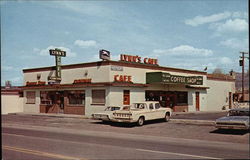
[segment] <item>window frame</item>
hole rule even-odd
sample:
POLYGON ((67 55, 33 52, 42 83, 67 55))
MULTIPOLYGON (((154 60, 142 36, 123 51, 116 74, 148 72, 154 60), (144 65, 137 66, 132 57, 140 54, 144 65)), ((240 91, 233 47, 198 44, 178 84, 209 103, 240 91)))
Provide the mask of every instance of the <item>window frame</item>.
POLYGON ((91 105, 101 105, 102 106, 106 104, 106 90, 104 89, 94 89, 91 91, 91 95, 92 101, 91 105), (101 97, 101 100, 99 99, 94 99, 94 92, 98 92, 96 91, 100 91, 104 93, 101 93, 103 97, 101 97), (95 102, 97 101, 101 101, 101 102, 95 102))
POLYGON ((36 91, 26 91, 26 104, 36 104, 36 91), (30 95, 32 93, 32 95, 30 95), (32 102, 31 100, 33 100, 32 102), (32 98, 32 99, 31 99, 32 98), (31 101, 31 102, 30 101, 31 101))
POLYGON ((86 95, 85 90, 71 90, 67 92, 69 93, 67 95, 68 101, 68 106, 85 106, 86 100, 86 95), (78 101, 85 102, 83 103, 79 103, 75 104, 73 103, 69 103, 73 100, 69 97, 72 96, 77 95, 75 94, 80 95, 82 94, 83 96, 81 100, 80 98, 77 100, 76 101, 80 100, 78 101))

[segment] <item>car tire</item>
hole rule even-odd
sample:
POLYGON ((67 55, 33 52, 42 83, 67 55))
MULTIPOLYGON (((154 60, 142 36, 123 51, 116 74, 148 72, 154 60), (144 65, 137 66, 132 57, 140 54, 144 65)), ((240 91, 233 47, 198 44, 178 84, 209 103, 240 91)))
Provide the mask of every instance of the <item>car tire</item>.
POLYGON ((140 117, 137 122, 138 127, 139 126, 142 126, 144 123, 144 117, 140 117))
POLYGON ((170 119, 170 114, 168 113, 166 113, 164 119, 165 122, 168 122, 170 119))

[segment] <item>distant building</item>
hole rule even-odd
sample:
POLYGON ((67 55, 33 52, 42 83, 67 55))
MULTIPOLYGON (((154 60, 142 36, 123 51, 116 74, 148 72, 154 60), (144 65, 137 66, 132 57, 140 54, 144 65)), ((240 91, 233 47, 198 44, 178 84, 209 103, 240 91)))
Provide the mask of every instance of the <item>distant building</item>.
POLYGON ((1 114, 6 114, 10 113, 23 112, 23 92, 20 87, 15 86, 11 86, 11 85, 10 81, 7 81, 5 87, 1 87, 1 114))

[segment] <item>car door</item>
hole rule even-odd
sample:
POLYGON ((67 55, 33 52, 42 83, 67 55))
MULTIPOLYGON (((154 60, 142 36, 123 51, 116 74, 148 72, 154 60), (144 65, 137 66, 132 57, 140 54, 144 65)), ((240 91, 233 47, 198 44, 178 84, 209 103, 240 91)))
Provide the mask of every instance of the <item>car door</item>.
POLYGON ((155 116, 156 116, 155 111, 154 104, 153 103, 149 103, 148 105, 148 109, 146 115, 147 119, 149 120, 156 119, 155 116))
POLYGON ((154 106, 155 110, 154 111, 155 120, 156 119, 164 118, 165 116, 165 110, 162 109, 159 103, 155 103, 154 106))

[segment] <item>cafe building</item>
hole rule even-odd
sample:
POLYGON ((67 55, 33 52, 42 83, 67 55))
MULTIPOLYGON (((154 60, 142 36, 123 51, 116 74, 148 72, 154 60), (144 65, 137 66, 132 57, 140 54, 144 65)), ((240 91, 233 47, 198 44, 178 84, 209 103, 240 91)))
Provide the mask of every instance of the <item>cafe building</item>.
MULTIPOLYGON (((217 77, 202 71, 191 70, 159 66, 157 59, 145 58, 138 56, 126 55, 122 54, 119 61, 113 61, 108 58, 104 58, 100 61, 94 62, 65 65, 60 65, 60 60, 53 66, 38 68, 23 69, 24 81, 24 86, 22 87, 24 95, 24 112, 45 113, 76 114, 89 116, 93 113, 103 111, 106 106, 125 106, 130 105, 135 102, 150 101, 159 101, 163 107, 170 107, 175 112, 206 111, 220 111, 224 105, 232 106, 232 96, 235 91, 235 81, 231 76, 221 77, 217 77)), ((104 53, 109 58, 109 52, 104 53)))

